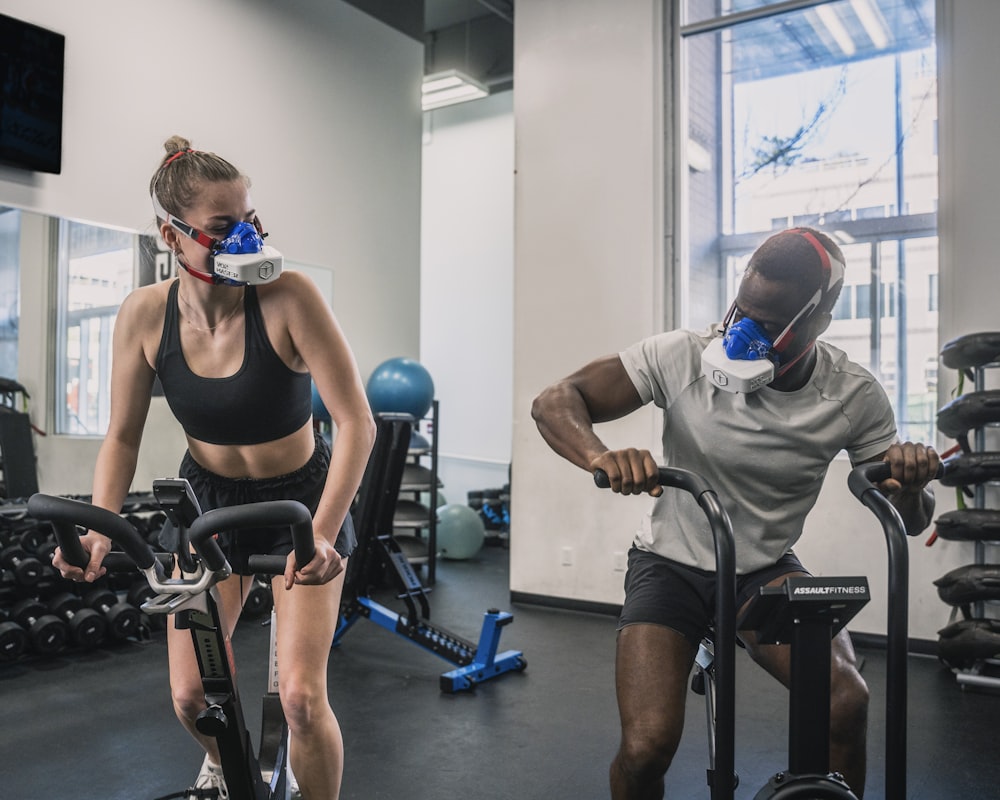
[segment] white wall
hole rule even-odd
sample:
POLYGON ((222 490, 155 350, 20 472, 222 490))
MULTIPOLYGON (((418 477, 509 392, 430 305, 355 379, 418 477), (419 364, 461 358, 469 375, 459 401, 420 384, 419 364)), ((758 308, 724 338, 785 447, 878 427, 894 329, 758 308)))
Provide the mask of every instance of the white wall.
MULTIPOLYGON (((662 242, 669 242, 663 198, 671 196, 660 145, 670 132, 658 113, 662 100, 659 3, 645 0, 611 4, 594 1, 574 3, 571 15, 558 0, 541 0, 518 8, 515 31, 516 204, 514 426, 514 487, 511 556, 512 591, 591 603, 621 603, 623 574, 614 570, 613 551, 627 549, 646 499, 609 497, 594 490, 588 476, 550 453, 529 418, 530 402, 539 389, 597 355, 613 351, 662 327, 662 242), (563 547, 573 547, 573 566, 562 566, 563 547)), ((969 332, 998 329, 1000 277, 995 265, 996 187, 1000 181, 993 134, 1000 120, 994 76, 1000 69, 1000 56, 990 35, 1000 28, 1000 5, 990 0, 939 1, 940 135, 941 342, 969 332)), ((835 462, 797 551, 817 574, 868 575, 875 598, 851 626, 856 632, 885 633, 885 542, 875 517, 846 491, 847 462, 835 462)), ((932 580, 973 558, 972 545, 941 541, 927 549, 925 536, 910 542, 911 637, 935 640, 951 609, 939 601, 932 580)), ((610 446, 650 446, 658 453, 657 420, 645 412, 600 430, 610 446)), ((953 489, 937 491, 939 513, 955 507, 953 489)), ((949 399, 955 377, 942 370, 940 401, 949 399)))
POLYGON ((507 91, 486 98, 425 113, 423 141, 421 247, 421 362, 431 371, 440 405, 439 471, 445 498, 451 503, 466 503, 468 490, 501 487, 506 483, 511 455, 513 348, 513 295, 514 129, 512 92, 507 91))
MULTIPOLYGON (((419 356, 419 232, 422 45, 338 0, 216 0, 211 3, 183 0, 167 4, 114 0, 67 3, 56 0, 6 0, 3 12, 66 35, 65 104, 62 175, 47 175, 0 168, 0 203, 46 214, 148 232, 154 222, 147 192, 148 180, 162 156, 162 142, 175 132, 189 137, 195 146, 220 152, 252 177, 254 198, 275 245, 292 261, 333 269, 334 309, 355 350, 363 376, 390 355, 419 356)), ((22 330, 21 375, 36 414, 48 406, 49 289, 44 267, 46 240, 40 225, 28 221, 22 251, 22 330)), ((37 440, 42 489, 58 492, 87 492, 97 442, 48 436, 37 440)), ((154 401, 134 488, 148 488, 152 478, 175 471, 183 443, 162 399, 154 401)))
MULTIPOLYGON (((592 358, 618 349, 661 328, 664 219, 663 140, 663 40, 660 1, 639 0, 617 3, 588 0, 573 3, 571 14, 561 0, 537 0, 519 6, 515 22, 515 112, 516 128, 513 479, 511 547, 511 589, 516 592, 608 603, 621 602, 623 573, 613 571, 613 552, 627 550, 644 501, 611 497, 596 490, 589 475, 555 456, 541 439, 530 417, 531 400, 543 387, 592 358), (561 566, 563 546, 573 548, 573 566, 561 566)), ((652 442, 652 414, 644 412, 604 428, 602 435, 611 446, 652 442)))

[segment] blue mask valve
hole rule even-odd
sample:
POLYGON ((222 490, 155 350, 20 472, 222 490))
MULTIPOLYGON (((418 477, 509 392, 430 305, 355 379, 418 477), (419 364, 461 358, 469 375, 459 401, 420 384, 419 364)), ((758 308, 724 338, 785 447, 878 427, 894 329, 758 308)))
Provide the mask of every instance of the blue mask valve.
POLYGON ((723 343, 726 354, 730 359, 739 360, 755 360, 768 358, 772 348, 772 343, 763 329, 756 323, 748 317, 744 317, 728 327, 723 336, 723 343))
POLYGON ((254 254, 262 252, 264 245, 262 238, 253 224, 246 222, 239 222, 219 244, 217 252, 224 252, 232 255, 241 254, 254 254))

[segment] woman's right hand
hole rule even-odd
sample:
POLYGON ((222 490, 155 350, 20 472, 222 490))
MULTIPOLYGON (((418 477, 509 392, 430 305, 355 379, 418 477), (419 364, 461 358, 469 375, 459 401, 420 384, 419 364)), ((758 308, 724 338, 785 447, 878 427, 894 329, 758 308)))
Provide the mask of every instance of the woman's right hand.
POLYGON ((53 554, 52 564, 60 573, 63 578, 79 582, 83 581, 91 583, 105 574, 106 570, 102 565, 104 558, 111 549, 111 540, 102 535, 90 531, 79 539, 81 545, 90 558, 87 568, 83 569, 67 562, 61 549, 57 547, 53 554))

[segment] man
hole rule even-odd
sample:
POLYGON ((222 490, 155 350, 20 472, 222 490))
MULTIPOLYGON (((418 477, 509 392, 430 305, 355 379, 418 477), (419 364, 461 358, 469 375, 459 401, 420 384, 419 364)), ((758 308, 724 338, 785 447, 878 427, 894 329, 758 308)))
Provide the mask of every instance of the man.
MULTIPOLYGON (((656 499, 631 548, 617 643, 616 684, 622 731, 620 747, 609 772, 614 800, 663 797, 663 779, 681 738, 688 676, 700 641, 713 618, 715 552, 704 515, 690 496, 657 486, 658 466, 648 449, 609 449, 594 432, 594 424, 623 417, 651 401, 663 410, 664 465, 687 469, 704 476, 717 492, 732 521, 737 545, 737 614, 764 585, 776 585, 791 575, 808 574, 791 550, 816 499, 831 460, 845 448, 853 464, 886 460, 893 476, 879 486, 899 511, 910 533, 922 531, 930 522, 935 500, 926 486, 938 467, 937 453, 921 444, 898 443, 890 402, 872 375, 818 337, 828 326, 843 281, 844 259, 839 247, 822 232, 800 227, 771 236, 754 252, 725 321, 703 332, 680 330, 658 334, 614 355, 599 358, 544 390, 535 400, 531 412, 545 441, 560 455, 589 472, 605 470, 616 493, 648 493, 656 499)), ((831 662, 831 770, 841 773, 859 798, 864 790, 868 695, 846 630, 834 639, 831 662)), ((753 660, 787 686, 790 664, 788 646, 758 645, 752 631, 739 634, 753 660)))

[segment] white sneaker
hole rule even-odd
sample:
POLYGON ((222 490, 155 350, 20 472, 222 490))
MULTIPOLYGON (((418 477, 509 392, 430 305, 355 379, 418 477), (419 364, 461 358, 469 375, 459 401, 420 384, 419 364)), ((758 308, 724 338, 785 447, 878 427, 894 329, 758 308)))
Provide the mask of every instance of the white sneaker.
POLYGON ((194 784, 186 796, 186 800, 228 800, 229 795, 221 767, 211 763, 207 754, 194 784))
POLYGON ((302 795, 295 777, 289 760, 286 755, 286 778, 287 788, 286 793, 288 800, 302 800, 302 795))

